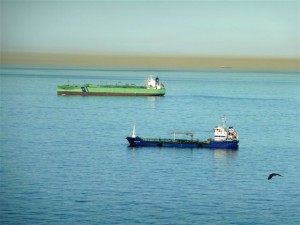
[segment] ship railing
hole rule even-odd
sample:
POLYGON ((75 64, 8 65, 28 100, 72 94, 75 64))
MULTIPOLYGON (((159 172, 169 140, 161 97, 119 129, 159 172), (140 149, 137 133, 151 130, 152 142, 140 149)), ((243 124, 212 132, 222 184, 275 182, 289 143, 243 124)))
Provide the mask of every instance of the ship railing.
POLYGON ((197 139, 193 140, 181 139, 164 139, 160 138, 156 139, 152 138, 154 139, 148 138, 143 138, 144 141, 160 142, 178 143, 185 143, 196 142, 196 143, 200 141, 197 139))
POLYGON ((193 140, 193 138, 194 134, 192 132, 188 132, 176 131, 172 131, 171 134, 173 134, 173 140, 176 140, 176 135, 179 134, 184 134, 190 136, 191 140, 193 140))

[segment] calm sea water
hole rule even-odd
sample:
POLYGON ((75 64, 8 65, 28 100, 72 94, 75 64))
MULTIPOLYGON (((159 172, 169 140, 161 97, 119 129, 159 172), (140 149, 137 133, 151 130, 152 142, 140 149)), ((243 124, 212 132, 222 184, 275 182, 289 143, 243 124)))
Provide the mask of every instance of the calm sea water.
POLYGON ((159 71, 152 74, 159 76, 167 89, 166 97, 106 97, 56 96, 56 85, 67 83, 113 83, 117 82, 142 84, 151 71, 109 71, 77 69, 57 69, 1 68, 1 81, 0 224, 71 224, 260 224, 300 224, 300 180, 299 175, 300 147, 300 81, 299 74, 291 73, 188 72, 175 72, 159 71), (132 124, 136 124, 137 134, 143 137, 171 137, 170 131, 193 131, 196 138, 205 139, 212 137, 212 128, 220 123, 220 117, 226 115, 228 124, 233 125, 241 138, 239 151, 201 149, 129 148, 125 137, 131 134, 132 124), (274 171, 284 176, 267 180, 268 175, 274 171))

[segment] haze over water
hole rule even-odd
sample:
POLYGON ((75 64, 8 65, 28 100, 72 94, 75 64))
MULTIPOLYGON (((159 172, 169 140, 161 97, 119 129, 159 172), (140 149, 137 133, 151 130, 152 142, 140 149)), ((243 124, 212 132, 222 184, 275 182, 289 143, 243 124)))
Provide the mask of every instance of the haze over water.
POLYGON ((105 55, 133 55, 192 56, 211 57, 276 58, 299 59, 299 1, 288 1, 284 0, 270 1, 137 1, 38 1, 26 0, 22 1, 1 0, 1 52, 20 53, 55 53, 105 55))
POLYGON ((295 73, 221 72, 196 71, 192 72, 142 71, 119 71, 58 68, 23 69, 1 68, 1 118, 0 185, 1 189, 0 220, 1 224, 265 224, 298 224, 300 208, 299 179, 299 116, 299 75, 295 73), (220 123, 219 118, 225 115, 229 125, 233 125, 240 137, 240 147, 238 151, 201 149, 129 148, 125 137, 131 134, 132 124, 136 124, 137 134, 143 137, 171 137, 170 131, 194 131, 195 138, 204 139, 212 137, 212 128, 220 123), (167 88, 166 97, 102 97, 56 96, 56 85, 66 83, 114 83, 118 82, 142 84, 146 76, 151 73, 158 75, 167 88), (274 172, 280 173, 284 177, 275 177, 271 180, 267 180, 268 175, 274 172))

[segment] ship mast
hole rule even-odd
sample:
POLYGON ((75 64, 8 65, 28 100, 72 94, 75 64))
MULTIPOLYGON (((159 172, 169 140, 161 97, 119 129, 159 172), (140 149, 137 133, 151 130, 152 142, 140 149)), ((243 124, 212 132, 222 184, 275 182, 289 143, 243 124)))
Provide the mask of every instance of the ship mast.
POLYGON ((222 124, 223 123, 222 125, 225 129, 226 127, 226 116, 223 116, 221 119, 222 124))
POLYGON ((136 138, 135 129, 135 124, 133 125, 132 134, 132 138, 136 138))

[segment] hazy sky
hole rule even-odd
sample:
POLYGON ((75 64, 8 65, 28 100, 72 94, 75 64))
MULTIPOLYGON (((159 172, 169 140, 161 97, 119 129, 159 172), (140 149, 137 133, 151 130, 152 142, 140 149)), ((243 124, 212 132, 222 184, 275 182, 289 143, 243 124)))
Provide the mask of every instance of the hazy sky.
POLYGON ((229 56, 299 57, 300 10, 299 1, 290 1, 286 0, 250 1, 243 0, 233 1, 126 1, 57 1, 1 0, 1 51, 91 53, 166 54, 212 56, 210 55, 229 56))

